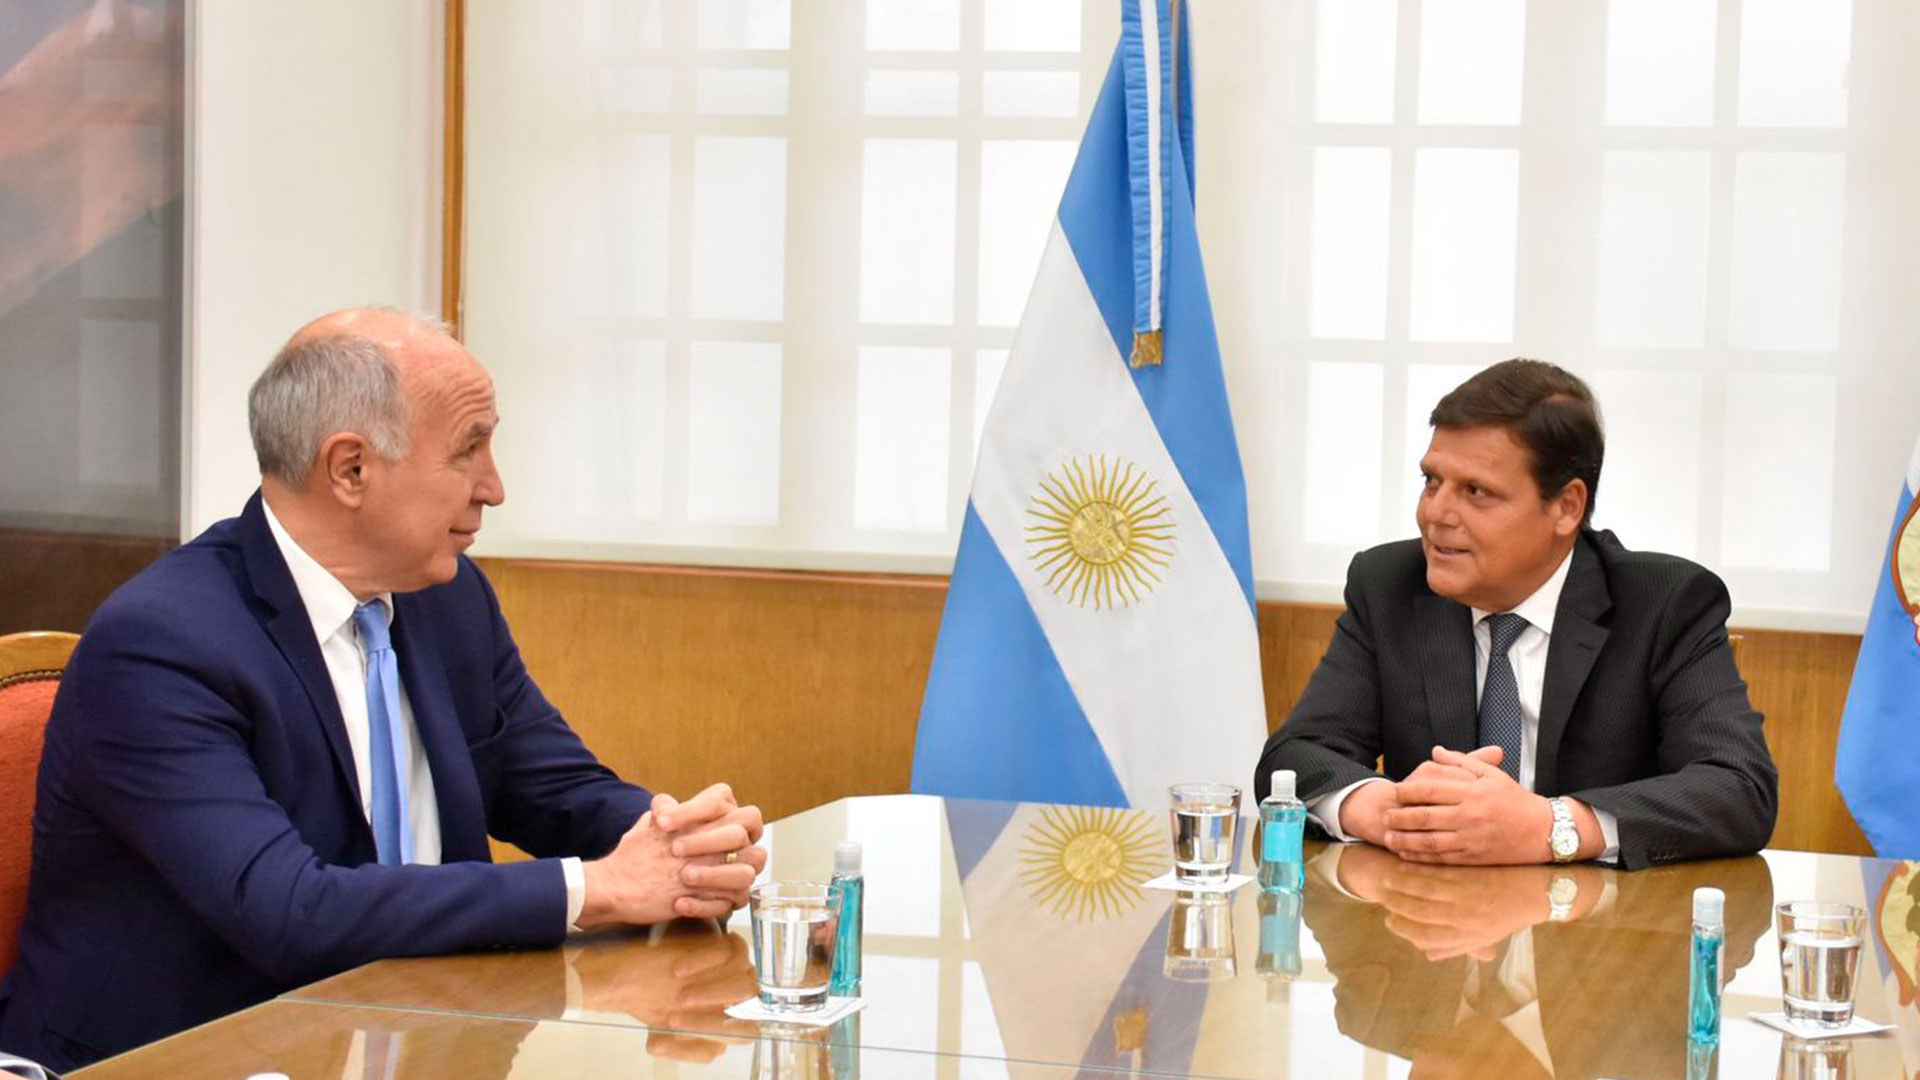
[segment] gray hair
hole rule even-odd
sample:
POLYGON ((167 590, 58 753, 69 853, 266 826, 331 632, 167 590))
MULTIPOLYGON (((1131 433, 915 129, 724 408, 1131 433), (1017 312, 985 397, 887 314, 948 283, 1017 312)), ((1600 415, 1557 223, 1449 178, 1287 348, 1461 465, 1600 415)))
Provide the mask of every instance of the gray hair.
POLYGON ((301 489, 324 441, 338 432, 361 434, 382 459, 396 462, 408 452, 411 419, 398 368, 379 343, 348 331, 297 339, 284 347, 254 383, 249 394, 249 427, 260 471, 293 489, 301 489))

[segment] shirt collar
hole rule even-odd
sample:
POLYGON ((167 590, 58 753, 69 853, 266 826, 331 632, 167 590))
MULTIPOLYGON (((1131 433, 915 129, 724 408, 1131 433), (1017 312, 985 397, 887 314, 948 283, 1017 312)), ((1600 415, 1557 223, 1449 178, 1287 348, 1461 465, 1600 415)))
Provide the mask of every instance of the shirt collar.
MULTIPOLYGON (((1551 576, 1530 596, 1509 610, 1521 616, 1532 626, 1551 636, 1555 613, 1570 569, 1573 552, 1571 548, 1551 576)), ((1477 628, 1481 622, 1497 612, 1472 607, 1473 625, 1477 628)))
MULTIPOLYGON (((317 642, 325 643, 350 622, 359 603, 349 589, 302 548, 290 535, 263 497, 262 505, 269 528, 293 579, 296 589, 309 616, 317 642)), ((378 595, 390 626, 392 617, 391 592, 378 595)))

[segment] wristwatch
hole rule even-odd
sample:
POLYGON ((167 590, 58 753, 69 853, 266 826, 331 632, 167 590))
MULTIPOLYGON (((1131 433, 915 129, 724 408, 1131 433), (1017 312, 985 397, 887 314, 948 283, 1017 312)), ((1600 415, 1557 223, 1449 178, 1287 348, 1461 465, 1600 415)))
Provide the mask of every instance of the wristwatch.
POLYGON ((1569 874, 1556 872, 1548 893, 1550 909, 1549 914, 1549 922, 1565 922, 1571 918, 1573 906, 1578 897, 1578 881, 1569 874))
POLYGON ((1553 863, 1568 863, 1574 860, 1580 845, 1580 838, 1569 808, 1563 798, 1556 797, 1549 799, 1552 816, 1552 825, 1548 840, 1553 863))

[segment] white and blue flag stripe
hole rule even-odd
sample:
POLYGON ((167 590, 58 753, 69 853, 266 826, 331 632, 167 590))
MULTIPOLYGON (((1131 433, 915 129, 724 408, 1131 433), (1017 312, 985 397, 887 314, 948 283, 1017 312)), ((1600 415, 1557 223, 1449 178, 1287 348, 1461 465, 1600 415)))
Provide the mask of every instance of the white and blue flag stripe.
POLYGON ((1110 805, 1162 805, 1165 785, 1182 780, 1238 779, 1251 768, 1265 733, 1244 487, 1195 229, 1188 137, 1168 134, 1191 95, 1168 93, 1188 65, 1171 63, 1167 0, 1125 0, 1123 38, 1088 126, 986 427, 943 624, 922 710, 913 777, 914 791, 991 798, 1110 805), (1060 587, 1059 566, 1036 551, 1036 513, 1078 468, 1089 474, 1110 469, 1151 484, 1166 538, 1140 545, 1145 526, 1130 535, 1153 559, 1135 567, 1124 598, 1078 595, 1060 587), (1165 364, 1129 368, 1143 293, 1158 281, 1165 364), (1163 212, 1142 236, 1135 174, 1165 186, 1163 212), (1133 137, 1155 116, 1160 122, 1148 138, 1133 137), (1143 242, 1149 280, 1139 280, 1143 242))

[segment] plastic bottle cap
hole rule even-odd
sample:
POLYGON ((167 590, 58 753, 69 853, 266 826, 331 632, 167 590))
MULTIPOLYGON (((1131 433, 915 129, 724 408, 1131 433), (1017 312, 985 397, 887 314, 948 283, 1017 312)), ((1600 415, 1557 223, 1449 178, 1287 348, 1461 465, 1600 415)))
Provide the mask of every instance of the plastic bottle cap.
POLYGON ((1721 889, 1710 887, 1702 887, 1695 890, 1693 894, 1693 918, 1695 922, 1711 927, 1720 927, 1724 925, 1724 916, 1725 894, 1721 889))
POLYGON ((1271 775, 1271 795, 1276 798, 1290 800, 1295 799, 1296 779, 1294 770, 1283 769, 1273 771, 1271 775))
POLYGON ((835 874, 856 876, 861 873, 862 859, 862 844, 857 841, 842 841, 835 846, 834 869, 835 874))

